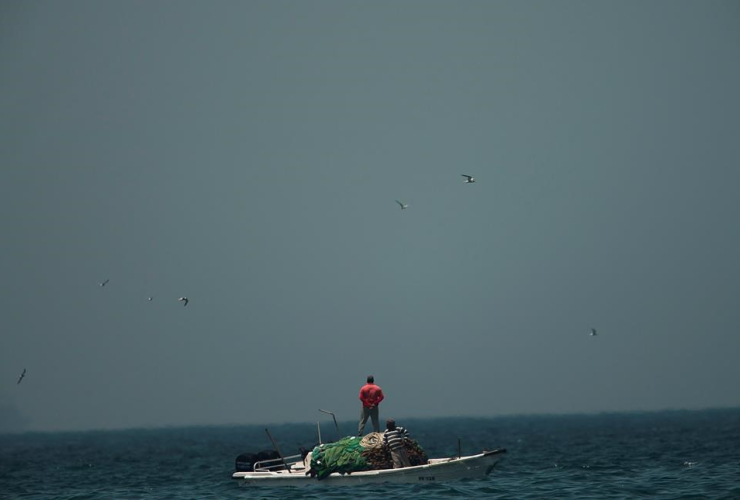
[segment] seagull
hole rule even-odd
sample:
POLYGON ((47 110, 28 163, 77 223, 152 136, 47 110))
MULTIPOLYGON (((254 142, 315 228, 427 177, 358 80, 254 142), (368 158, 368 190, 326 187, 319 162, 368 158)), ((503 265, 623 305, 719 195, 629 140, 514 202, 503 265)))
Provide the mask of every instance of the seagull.
POLYGON ((398 200, 395 200, 400 206, 402 210, 408 208, 409 205, 407 204, 405 204, 398 200))
POLYGON ((590 335, 591 336, 597 336, 598 334, 597 335, 597 330, 595 328, 591 328, 590 335))
POLYGON ((25 367, 17 382, 17 385, 21 383, 21 382, 25 376, 26 372, 26 371, 25 367))
POLYGON ((100 287, 104 287, 109 281, 109 279, 106 279, 106 280, 100 283, 100 287))
POLYGON ((183 301, 184 302, 183 306, 187 306, 189 301, 190 300, 186 297, 181 297, 177 300, 179 301, 183 301))
POLYGON ((465 184, 466 183, 473 183, 475 182, 475 178, 472 176, 464 174, 462 174, 460 175, 466 178, 465 184))
POLYGON ((150 301, 152 301, 153 300, 153 296, 149 296, 147 300, 150 301))

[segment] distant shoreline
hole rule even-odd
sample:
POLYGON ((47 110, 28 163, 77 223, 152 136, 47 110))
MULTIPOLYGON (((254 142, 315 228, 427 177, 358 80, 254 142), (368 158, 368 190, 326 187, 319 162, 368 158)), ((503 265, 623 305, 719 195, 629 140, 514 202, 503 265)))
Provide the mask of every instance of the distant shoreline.
MULTIPOLYGON (((502 422, 525 419, 535 421, 571 419, 583 420, 607 418, 634 418, 666 415, 673 416, 699 415, 703 413, 740 412, 740 405, 731 407, 716 407, 684 409, 677 409, 671 408, 654 410, 605 411, 593 412, 510 414, 488 416, 472 415, 421 417, 399 416, 395 417, 408 423, 437 421, 456 422, 466 422, 495 421, 502 422)), ((39 430, 35 429, 0 430, 0 436, 9 435, 31 434, 35 435, 44 434, 65 434, 147 432, 169 431, 176 432, 195 429, 257 429, 261 430, 265 428, 278 429, 289 426, 306 426, 312 433, 316 427, 316 421, 283 422, 241 424, 237 423, 225 424, 204 424, 147 426, 118 428, 64 429, 39 430)), ((340 428, 353 429, 356 424, 355 420, 339 421, 340 428)))

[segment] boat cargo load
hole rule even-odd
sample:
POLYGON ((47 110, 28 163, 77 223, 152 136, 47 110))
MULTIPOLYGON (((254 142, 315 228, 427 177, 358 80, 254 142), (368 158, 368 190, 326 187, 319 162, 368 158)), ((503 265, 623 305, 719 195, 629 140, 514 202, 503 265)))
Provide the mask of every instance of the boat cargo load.
MULTIPOLYGON (((319 481, 336 472, 343 474, 362 471, 386 469, 393 469, 393 463, 389 449, 383 443, 381 433, 370 433, 363 438, 352 436, 343 438, 338 441, 317 446, 312 450, 310 466, 311 475, 315 475, 319 481)), ((423 465, 428 463, 427 455, 414 439, 406 438, 403 443, 412 466, 423 465)))

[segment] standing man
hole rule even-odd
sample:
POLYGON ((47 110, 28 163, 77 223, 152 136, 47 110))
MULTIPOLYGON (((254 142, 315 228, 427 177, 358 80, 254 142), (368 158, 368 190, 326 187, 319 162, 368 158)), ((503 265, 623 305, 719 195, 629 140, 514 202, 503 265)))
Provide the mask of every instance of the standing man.
POLYGON ((358 436, 362 436, 366 422, 371 416, 373 427, 375 432, 379 432, 379 414, 378 405, 385 398, 380 387, 374 384, 374 377, 371 375, 367 377, 367 383, 360 389, 359 398, 362 402, 362 406, 358 432, 358 436))
POLYGON ((383 435, 383 442, 390 450, 394 469, 399 468, 408 467, 411 465, 404 445, 405 440, 408 436, 408 431, 404 428, 400 426, 396 426, 395 420, 389 418, 386 423, 387 428, 383 435))

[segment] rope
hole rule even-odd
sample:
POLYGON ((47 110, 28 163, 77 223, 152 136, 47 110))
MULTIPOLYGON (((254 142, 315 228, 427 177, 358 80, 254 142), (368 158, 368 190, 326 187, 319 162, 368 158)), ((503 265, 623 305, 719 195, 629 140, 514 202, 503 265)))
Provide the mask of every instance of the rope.
POLYGON ((377 432, 372 432, 363 437, 360 444, 364 449, 369 449, 379 447, 383 445, 382 434, 377 432))

